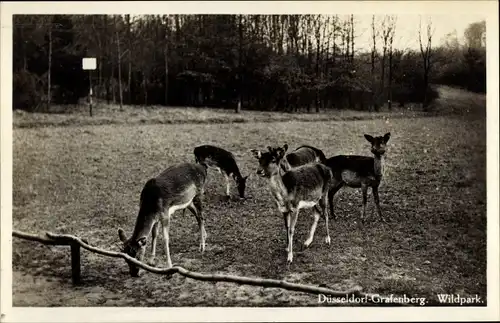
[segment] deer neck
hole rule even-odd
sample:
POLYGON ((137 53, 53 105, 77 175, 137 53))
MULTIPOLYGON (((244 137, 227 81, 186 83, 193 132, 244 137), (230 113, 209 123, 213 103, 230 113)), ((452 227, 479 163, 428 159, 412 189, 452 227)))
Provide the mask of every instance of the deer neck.
POLYGON ((146 237, 146 238, 150 235, 152 228, 156 221, 155 214, 143 214, 140 210, 138 217, 137 217, 135 226, 132 235, 131 239, 135 241, 136 240, 140 239, 142 237, 146 237))
POLYGON ((376 177, 382 178, 384 173, 384 169, 383 156, 382 156, 375 154, 374 157, 374 173, 376 177))
POLYGON ((282 180, 281 167, 279 167, 277 172, 270 176, 269 181, 272 194, 278 204, 282 204, 284 196, 286 196, 286 188, 282 180))
POLYGON ((242 179, 243 178, 238 168, 237 168, 231 173, 233 174, 231 174, 233 178, 236 182, 240 182, 242 179))
POLYGON ((288 171, 292 168, 286 157, 285 157, 281 159, 279 163, 279 168, 282 172, 281 174, 288 171))

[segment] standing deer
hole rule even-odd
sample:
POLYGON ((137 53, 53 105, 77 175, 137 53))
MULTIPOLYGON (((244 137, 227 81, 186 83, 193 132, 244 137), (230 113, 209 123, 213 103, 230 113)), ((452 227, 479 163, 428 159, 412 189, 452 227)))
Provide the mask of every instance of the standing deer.
POLYGON ((371 187, 378 214, 381 220, 385 223, 380 207, 378 189, 383 176, 383 157, 386 151, 386 146, 391 134, 387 133, 383 136, 373 137, 366 134, 364 136, 371 145, 371 151, 374 157, 350 155, 340 155, 329 158, 324 163, 331 169, 334 178, 332 186, 328 194, 328 198, 330 206, 330 213, 336 218, 334 211, 333 200, 335 194, 345 185, 354 188, 361 188, 363 198, 362 203, 361 220, 365 221, 367 197, 368 188, 371 187))
MULTIPOLYGON (((306 145, 302 145, 293 151, 285 155, 281 164, 283 169, 286 170, 304 165, 310 163, 321 162, 325 162, 326 158, 324 154, 320 149, 310 146, 306 145)), ((284 144, 285 152, 288 148, 288 144, 284 144)))
MULTIPOLYGON (((200 250, 203 254, 205 247, 205 243, 207 235, 204 226, 204 218, 202 212, 202 200, 207 174, 207 169, 204 165, 188 163, 181 163, 168 168, 156 177, 147 181, 140 195, 140 208, 132 235, 128 240, 122 228, 118 229, 119 238, 123 243, 123 251, 141 262, 143 258, 147 239, 152 234, 151 256, 150 263, 154 264, 155 260, 159 223, 162 224, 168 268, 172 267, 169 246, 169 239, 170 217, 177 210, 189 209, 197 219, 200 233, 200 250)), ((138 277, 139 268, 133 264, 128 262, 131 276, 138 277)))
POLYGON ((195 148, 194 151, 195 158, 197 163, 205 164, 209 167, 216 169, 219 173, 223 174, 226 182, 226 197, 230 198, 230 178, 231 176, 237 185, 238 191, 240 198, 245 198, 246 183, 248 176, 243 177, 240 172, 235 159, 234 155, 230 152, 222 148, 210 145, 203 145, 195 148))
POLYGON ((319 218, 324 216, 326 224, 326 236, 325 240, 328 245, 331 241, 329 231, 327 209, 327 195, 332 176, 330 169, 321 163, 308 164, 294 168, 288 171, 284 171, 282 164, 287 148, 286 144, 282 147, 276 148, 268 147, 268 152, 263 152, 253 149, 251 151, 260 164, 256 173, 260 176, 268 179, 271 191, 279 210, 282 214, 284 219, 287 236, 287 263, 290 264, 293 260, 293 237, 298 216, 300 209, 305 208, 314 208, 314 220, 310 230, 309 236, 304 243, 306 248, 312 243, 319 218))

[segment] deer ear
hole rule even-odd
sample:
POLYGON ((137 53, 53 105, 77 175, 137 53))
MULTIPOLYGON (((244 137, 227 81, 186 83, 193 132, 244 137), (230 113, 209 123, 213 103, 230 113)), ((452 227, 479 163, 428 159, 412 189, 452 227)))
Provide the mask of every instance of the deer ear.
POLYGON ((122 228, 119 228, 118 230, 118 234, 121 241, 124 242, 127 240, 124 232, 122 228))
POLYGON ((283 149, 283 152, 286 152, 288 148, 288 145, 285 143, 283 147, 284 151, 283 149))
POLYGON ((251 151, 254 157, 258 159, 261 157, 261 153, 260 151, 255 149, 251 149, 251 151))
POLYGON ((373 143, 373 139, 374 139, 371 135, 365 134, 364 137, 367 138, 365 139, 371 143, 373 143))
POLYGON ((141 247, 145 246, 146 245, 146 241, 147 241, 146 237, 142 237, 137 240, 137 244, 141 247))
POLYGON ((389 131, 388 134, 387 132, 384 136, 384 140, 386 144, 389 140, 391 135, 391 134, 389 131))

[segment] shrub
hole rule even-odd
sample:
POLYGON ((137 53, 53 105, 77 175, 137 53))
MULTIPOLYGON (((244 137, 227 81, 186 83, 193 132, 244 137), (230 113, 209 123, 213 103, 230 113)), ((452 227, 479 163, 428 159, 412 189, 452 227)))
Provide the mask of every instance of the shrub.
POLYGON ((35 111, 43 107, 46 102, 46 95, 44 91, 46 83, 43 78, 41 78, 35 74, 22 70, 13 73, 13 109, 19 109, 29 111, 35 111))

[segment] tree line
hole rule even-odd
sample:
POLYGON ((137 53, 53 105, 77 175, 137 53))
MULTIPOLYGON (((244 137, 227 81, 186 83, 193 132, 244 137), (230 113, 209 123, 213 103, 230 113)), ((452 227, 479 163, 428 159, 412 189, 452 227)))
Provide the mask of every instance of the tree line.
POLYGON ((327 109, 357 109, 378 111, 383 105, 392 110, 394 101, 400 106, 410 102, 422 103, 425 109, 438 95, 429 84, 440 83, 460 86, 476 91, 485 91, 485 22, 472 23, 465 33, 465 43, 461 44, 457 36, 449 35, 445 44, 439 47, 434 46, 432 21, 423 21, 417 26, 420 50, 393 48, 397 33, 397 16, 373 16, 369 32, 371 36, 370 44, 364 51, 355 46, 360 31, 355 15, 148 15, 142 16, 120 15, 15 15, 14 19, 13 44, 14 109, 45 111, 52 104, 75 104, 88 94, 89 80, 91 76, 95 96, 110 103, 122 105, 160 105, 222 107, 236 110, 301 111, 316 112, 327 109), (82 70, 81 61, 82 57, 97 57, 97 69, 91 73, 82 70))

